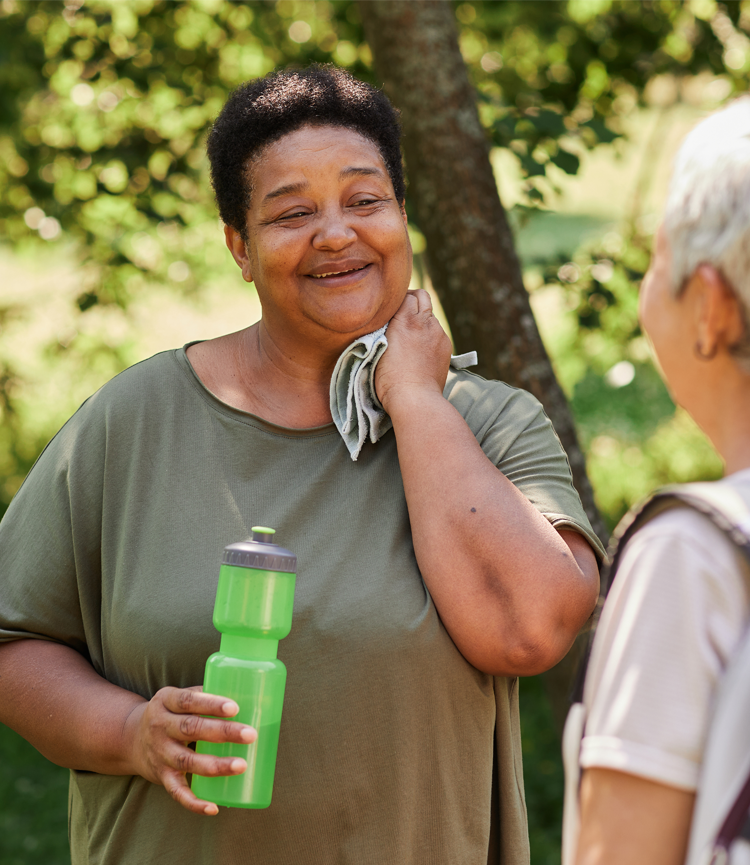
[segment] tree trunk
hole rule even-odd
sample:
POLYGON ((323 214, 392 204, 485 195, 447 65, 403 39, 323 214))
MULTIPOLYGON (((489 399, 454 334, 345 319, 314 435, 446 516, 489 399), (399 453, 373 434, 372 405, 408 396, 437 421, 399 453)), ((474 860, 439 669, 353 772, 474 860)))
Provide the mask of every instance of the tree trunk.
MULTIPOLYGON (((507 217, 500 201, 489 158, 489 142, 477 116, 476 95, 459 48, 452 3, 441 0, 360 0, 358 5, 376 69, 391 99, 402 111, 403 144, 409 179, 409 196, 415 208, 417 221, 426 239, 426 258, 431 280, 445 310, 458 353, 477 349, 480 374, 531 391, 543 404, 567 452, 575 484, 594 530, 606 542, 606 530, 596 507, 570 410, 554 373, 533 317, 507 217)), ((564 693, 561 682, 570 678, 570 661, 555 667, 550 692, 564 693)))

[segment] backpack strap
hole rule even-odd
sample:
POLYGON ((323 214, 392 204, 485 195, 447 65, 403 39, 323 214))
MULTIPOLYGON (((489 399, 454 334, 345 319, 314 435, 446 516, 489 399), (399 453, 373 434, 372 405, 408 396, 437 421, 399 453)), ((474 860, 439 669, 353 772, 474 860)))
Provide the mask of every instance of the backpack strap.
MULTIPOLYGON (((678 489, 686 494, 679 496, 684 502, 712 519, 716 526, 724 532, 745 555, 750 563, 750 508, 745 500, 730 488, 713 484, 692 484, 678 489)), ((712 861, 716 862, 727 861, 730 847, 733 841, 738 838, 750 841, 750 775, 748 775, 732 806, 729 810, 715 840, 712 861)))
POLYGON ((733 654, 723 674, 714 699, 714 706, 705 747, 698 793, 693 814, 686 865, 722 865, 729 861, 730 850, 735 839, 750 840, 750 729, 747 722, 750 710, 750 628, 746 628, 740 644, 733 654))
MULTIPOLYGON (((698 482, 687 484, 667 486, 657 491, 633 507, 621 520, 612 534, 607 551, 606 564, 601 573, 601 596, 605 599, 610 590, 627 543, 642 526, 662 512, 681 506, 687 506, 699 511, 706 516, 739 547, 750 561, 750 506, 733 488, 714 482, 698 482)), ((586 674, 602 604, 601 600, 575 677, 571 694, 571 703, 582 702, 586 674)))
POLYGON ((722 865, 728 861, 730 847, 735 839, 740 838, 750 841, 750 777, 749 775, 728 813, 715 839, 711 861, 711 865, 722 865))
POLYGON ((605 595, 609 591, 627 541, 646 522, 665 510, 681 506, 689 506, 705 515, 740 548, 750 561, 750 505, 731 487, 713 482, 700 482, 688 484, 668 486, 658 491, 634 508, 623 518, 613 534, 608 551, 609 567, 604 571, 605 595))

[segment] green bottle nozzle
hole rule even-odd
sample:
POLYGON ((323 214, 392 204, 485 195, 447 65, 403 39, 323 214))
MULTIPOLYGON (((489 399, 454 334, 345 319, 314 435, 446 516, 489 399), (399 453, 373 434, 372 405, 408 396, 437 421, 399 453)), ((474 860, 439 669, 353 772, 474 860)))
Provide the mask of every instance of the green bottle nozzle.
POLYGON ((274 529, 260 526, 255 526, 251 528, 252 534, 251 540, 255 542, 265 543, 274 544, 273 537, 276 533, 274 529))

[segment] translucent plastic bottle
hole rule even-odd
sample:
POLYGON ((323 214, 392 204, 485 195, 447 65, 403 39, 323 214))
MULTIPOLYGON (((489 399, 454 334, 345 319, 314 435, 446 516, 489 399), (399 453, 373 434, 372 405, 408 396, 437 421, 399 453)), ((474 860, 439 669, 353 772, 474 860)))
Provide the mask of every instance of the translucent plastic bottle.
POLYGON ((197 753, 244 758, 248 769, 241 775, 214 777, 193 775, 192 789, 196 796, 219 805, 249 808, 267 808, 271 802, 283 701, 287 673, 284 664, 276 658, 279 640, 287 636, 291 628, 297 556, 272 542, 275 530, 263 527, 253 527, 252 539, 226 546, 220 572, 213 618, 214 625, 222 634, 220 650, 207 659, 203 691, 232 699, 239 705, 239 712, 232 720, 253 726, 259 732, 256 742, 249 744, 197 742, 197 753))

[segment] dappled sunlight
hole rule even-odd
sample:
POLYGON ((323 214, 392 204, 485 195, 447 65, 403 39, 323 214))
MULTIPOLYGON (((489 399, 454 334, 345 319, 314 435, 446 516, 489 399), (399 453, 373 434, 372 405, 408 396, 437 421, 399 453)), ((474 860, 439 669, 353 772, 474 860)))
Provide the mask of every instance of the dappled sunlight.
MULTIPOLYGON (((232 88, 283 65, 331 61, 380 86, 357 4, 348 0, 278 0, 274 2, 65 0, 0 0, 0 48, 5 59, 0 99, 0 509, 2 513, 46 442, 87 397, 123 368, 161 351, 238 330, 261 317, 255 288, 244 283, 226 248, 214 205, 205 150, 206 132, 232 88)), ((647 267, 675 152, 689 127, 746 87, 750 66, 750 7, 704 0, 640 3, 629 0, 582 0, 554 3, 476 1, 454 4, 459 43, 475 92, 496 182, 510 221, 534 315, 558 380, 570 402, 599 508, 610 526, 651 488, 668 482, 716 478, 722 466, 707 440, 684 412, 676 409, 654 367, 637 319, 638 285, 647 267)), ((533 863, 559 864, 560 771, 556 735, 537 679, 527 687, 524 743, 533 863)), ((32 865, 57 865, 65 859, 64 813, 59 811, 55 853, 34 828, 8 837, 13 856, 32 865)), ((427 272, 426 244, 409 190, 406 202, 415 265, 410 287, 430 291, 436 316, 449 335, 450 325, 427 272)), ((33 775, 20 775, 7 790, 25 806, 45 800, 33 775)))
POLYGON ((82 285, 88 277, 69 252, 61 249, 33 257, 5 252, 0 256, 0 365, 12 382, 12 417, 0 409, 3 427, 0 433, 0 498, 7 503, 20 485, 26 471, 44 445, 88 396, 126 367, 160 351, 179 347, 190 341, 208 339, 245 327, 260 319, 260 307, 254 287, 243 282, 232 261, 230 274, 207 282, 200 292, 180 296, 163 284, 145 285, 127 309, 115 304, 95 304, 81 311, 82 285))

